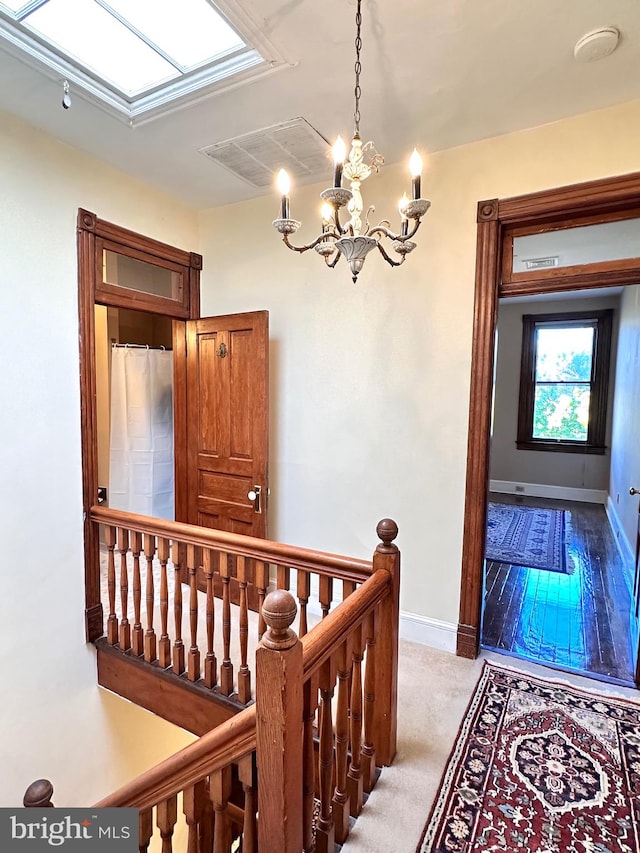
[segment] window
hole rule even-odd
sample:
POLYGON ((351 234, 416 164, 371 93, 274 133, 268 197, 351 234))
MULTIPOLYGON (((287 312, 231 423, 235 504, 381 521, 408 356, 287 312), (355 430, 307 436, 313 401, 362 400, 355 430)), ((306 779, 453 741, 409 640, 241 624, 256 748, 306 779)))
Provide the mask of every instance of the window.
POLYGON ((520 449, 604 454, 605 439, 612 310, 589 312, 524 315, 517 444, 520 449))
MULTIPOLYGON (((244 33, 211 0, 45 0, 0 0, 0 44, 12 51, 25 52, 102 103, 130 121, 151 111, 161 111, 177 100, 246 72, 267 67, 262 44, 260 53, 253 43, 265 42, 247 20, 242 19, 244 33)), ((233 4, 226 3, 234 17, 233 4)))

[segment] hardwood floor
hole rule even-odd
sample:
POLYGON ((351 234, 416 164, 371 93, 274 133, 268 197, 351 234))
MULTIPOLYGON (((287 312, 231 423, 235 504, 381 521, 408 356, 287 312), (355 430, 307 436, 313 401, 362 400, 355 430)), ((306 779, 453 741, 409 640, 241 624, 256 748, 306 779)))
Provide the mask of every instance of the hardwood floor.
POLYGON ((604 509, 601 505, 498 494, 491 494, 490 501, 506 503, 515 503, 570 510, 571 516, 568 551, 574 562, 574 571, 569 574, 486 561, 484 603, 481 643, 484 647, 560 668, 588 674, 593 677, 629 684, 633 683, 635 668, 635 627, 632 618, 632 602, 624 576, 622 563, 604 509))

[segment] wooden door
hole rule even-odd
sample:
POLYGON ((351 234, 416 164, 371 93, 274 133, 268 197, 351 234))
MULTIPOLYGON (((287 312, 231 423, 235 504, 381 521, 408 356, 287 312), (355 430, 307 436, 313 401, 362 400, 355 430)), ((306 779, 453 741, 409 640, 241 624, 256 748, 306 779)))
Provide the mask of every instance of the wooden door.
POLYGON ((187 522, 217 529, 264 538, 267 534, 268 452, 268 311, 260 311, 187 321, 186 332, 187 494, 186 498, 187 522))

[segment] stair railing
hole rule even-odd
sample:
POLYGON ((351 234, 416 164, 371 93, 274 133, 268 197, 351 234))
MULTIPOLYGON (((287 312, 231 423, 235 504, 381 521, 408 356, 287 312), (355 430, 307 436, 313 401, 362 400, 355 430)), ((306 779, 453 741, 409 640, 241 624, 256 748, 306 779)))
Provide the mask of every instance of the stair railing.
POLYGON ((174 673, 245 705, 253 699, 250 650, 266 630, 261 606, 270 587, 295 590, 299 605, 298 635, 304 636, 315 619, 326 616, 334 605, 347 596, 372 574, 372 562, 215 530, 94 506, 91 510, 91 521, 102 528, 102 539, 105 544, 102 572, 106 640, 111 647, 174 673), (257 615, 250 608, 252 594, 257 615), (237 604, 231 604, 235 588, 237 604))
MULTIPOLYGON (((381 541, 374 555, 369 576, 300 639, 291 628, 298 610, 293 594, 282 588, 267 595, 262 608, 265 630, 256 652, 257 700, 232 718, 102 800, 95 807, 137 807, 140 811, 140 852, 145 853, 156 828, 162 839, 163 853, 173 850, 260 853, 333 853, 335 843, 343 843, 349 834, 350 818, 357 817, 377 779, 380 766, 392 763, 396 750, 400 554, 394 543, 398 531, 394 522, 384 519, 376 528, 381 541), (186 831, 186 841, 175 847, 181 831, 186 831), (179 801, 185 821, 178 824, 179 801)), ((48 780, 38 780, 25 793, 25 805, 49 805, 54 791, 48 780)))

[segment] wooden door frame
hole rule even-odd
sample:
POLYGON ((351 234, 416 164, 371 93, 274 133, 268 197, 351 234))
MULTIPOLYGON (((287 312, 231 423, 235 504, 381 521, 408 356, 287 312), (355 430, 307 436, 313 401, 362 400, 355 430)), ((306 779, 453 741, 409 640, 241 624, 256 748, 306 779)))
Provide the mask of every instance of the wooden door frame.
MULTIPOLYGON (((182 250, 100 219, 90 211, 78 209, 77 223, 79 335, 83 512, 85 575, 85 634, 87 642, 93 642, 103 634, 103 611, 100 594, 99 541, 96 529, 90 520, 90 510, 97 500, 98 479, 96 375, 95 346, 95 304, 113 305, 151 313, 163 313, 174 318, 173 327, 174 350, 181 351, 185 348, 185 319, 198 319, 200 315, 200 273, 202 269, 202 256, 182 250), (186 286, 183 301, 174 305, 158 305, 156 298, 134 293, 120 297, 100 292, 97 271, 101 266, 100 240, 106 240, 123 248, 153 256, 158 262, 183 267, 186 272, 186 286)), ((186 498, 186 488, 176 477, 176 517, 186 498)), ((186 381, 184 376, 176 384, 175 394, 185 396, 174 400, 176 409, 182 402, 186 408, 186 381)), ((186 441, 186 425, 178 423, 179 430, 175 436, 175 445, 186 441)), ((186 359, 174 359, 174 368, 184 373, 186 359)))
POLYGON ((549 271, 535 275, 503 275, 503 259, 510 256, 514 231, 530 233, 575 225, 612 221, 640 214, 640 172, 508 198, 479 201, 477 215, 477 247, 465 504, 459 621, 457 631, 457 655, 475 659, 479 650, 483 584, 483 569, 489 475, 490 429, 494 364, 494 346, 499 297, 528 295, 634 284, 640 282, 640 264, 637 259, 622 263, 615 262, 549 271))

